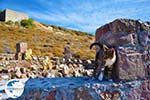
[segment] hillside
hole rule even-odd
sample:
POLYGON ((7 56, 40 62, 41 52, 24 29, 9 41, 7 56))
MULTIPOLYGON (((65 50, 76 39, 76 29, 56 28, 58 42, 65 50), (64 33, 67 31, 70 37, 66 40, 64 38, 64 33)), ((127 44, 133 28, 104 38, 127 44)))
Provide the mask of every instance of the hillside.
POLYGON ((0 53, 12 52, 15 53, 15 46, 17 42, 26 42, 28 43, 28 47, 32 49, 34 55, 47 55, 52 57, 53 56, 63 56, 63 51, 65 46, 69 46, 74 54, 77 56, 81 56, 79 57, 84 59, 91 58, 89 59, 94 58, 94 49, 93 51, 89 49, 89 45, 94 41, 94 36, 88 35, 87 33, 76 31, 55 26, 52 25, 50 26, 34 21, 34 23, 36 27, 34 28, 24 28, 18 25, 9 25, 8 23, 0 22, 0 53))

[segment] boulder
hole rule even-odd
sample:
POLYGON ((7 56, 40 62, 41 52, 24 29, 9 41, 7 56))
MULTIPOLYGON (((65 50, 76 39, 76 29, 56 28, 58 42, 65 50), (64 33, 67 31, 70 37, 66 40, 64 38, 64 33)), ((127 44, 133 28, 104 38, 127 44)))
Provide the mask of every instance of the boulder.
POLYGON ((101 36, 99 39, 100 42, 109 46, 116 46, 114 47, 119 46, 124 46, 127 45, 125 46, 134 45, 137 43, 137 34, 135 33, 129 33, 125 32, 115 33, 109 32, 106 34, 101 36))
POLYGON ((114 64, 113 73, 113 78, 117 80, 117 79, 122 80, 144 79, 147 77, 150 77, 150 30, 150 25, 145 23, 138 20, 122 19, 117 19, 112 22, 105 25, 97 29, 96 34, 96 40, 94 41, 97 41, 103 44, 105 44, 116 49, 117 55, 117 60, 115 66, 114 64))

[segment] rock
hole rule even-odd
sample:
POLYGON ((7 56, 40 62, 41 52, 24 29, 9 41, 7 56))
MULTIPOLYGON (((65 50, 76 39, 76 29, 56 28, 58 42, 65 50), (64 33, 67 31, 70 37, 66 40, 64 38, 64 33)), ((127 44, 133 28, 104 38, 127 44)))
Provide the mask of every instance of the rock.
POLYGON ((111 91, 113 92, 107 91, 103 91, 105 92, 101 92, 100 95, 102 99, 103 100, 121 100, 120 97, 121 97, 121 93, 118 91, 111 91))
POLYGON ((112 97, 112 96, 111 92, 107 91, 105 91, 100 94, 102 100, 113 100, 111 99, 112 97))
POLYGON ((141 22, 137 20, 125 19, 118 19, 114 20, 114 21, 107 24, 101 27, 96 30, 96 41, 99 41, 100 37, 109 32, 116 33, 123 32, 132 33, 136 33, 140 31, 149 30, 150 30, 150 25, 146 26, 148 25, 145 25, 145 23, 141 23, 141 22))
POLYGON ((150 94, 149 96, 150 92, 150 80, 147 80, 143 82, 140 84, 141 85, 135 88, 131 90, 133 91, 129 91, 131 92, 128 94, 128 99, 131 100, 150 100, 150 94))
POLYGON ((75 90, 74 100, 93 100, 91 95, 89 93, 87 89, 83 88, 79 88, 75 90))
POLYGON ((131 80, 138 79, 142 79, 146 78, 146 71, 145 67, 146 69, 145 63, 142 58, 142 56, 143 54, 139 52, 136 52, 138 51, 133 49, 133 48, 122 47, 124 48, 118 49, 117 48, 118 60, 116 64, 116 66, 118 70, 118 78, 121 80, 131 80))
POLYGON ((118 91, 113 91, 112 94, 112 99, 110 100, 121 100, 121 93, 118 91))
POLYGON ((48 73, 47 77, 63 77, 62 73, 58 72, 58 70, 52 70, 48 73))
POLYGON ((141 45, 147 49, 150 49, 150 31, 143 31, 145 32, 140 32, 139 35, 139 41, 140 45, 141 45))
POLYGON ((64 57, 66 61, 67 63, 68 61, 68 60, 72 58, 72 53, 69 46, 65 46, 67 47, 64 47, 64 57))
POLYGON ((123 32, 117 33, 108 32, 108 33, 100 37, 99 41, 104 44, 108 45, 109 46, 114 46, 117 47, 115 46, 129 45, 135 45, 135 44, 137 41, 137 34, 133 33, 127 33, 123 32))
POLYGON ((87 76, 92 76, 94 71, 93 69, 88 69, 90 70, 85 70, 87 76))
POLYGON ((91 60, 87 60, 87 63, 90 64, 92 63, 91 60))
POLYGON ((1 74, 1 76, 2 80, 6 80, 9 79, 9 75, 7 74, 1 74))
POLYGON ((53 68, 51 67, 53 67, 51 62, 48 56, 46 56, 42 63, 43 67, 44 70, 48 70, 49 68, 49 70, 53 68))
POLYGON ((48 95, 46 96, 46 100, 56 100, 56 96, 55 98, 56 94, 56 90, 52 90, 54 91, 50 91, 48 95))
POLYGON ((146 77, 150 77, 150 30, 150 25, 147 25, 143 22, 137 21, 139 20, 122 19, 118 19, 101 27, 96 31, 96 41, 101 42, 99 43, 105 44, 116 49, 117 53, 117 59, 116 63, 113 68, 113 79, 120 80, 128 80, 141 79, 145 79, 146 77))

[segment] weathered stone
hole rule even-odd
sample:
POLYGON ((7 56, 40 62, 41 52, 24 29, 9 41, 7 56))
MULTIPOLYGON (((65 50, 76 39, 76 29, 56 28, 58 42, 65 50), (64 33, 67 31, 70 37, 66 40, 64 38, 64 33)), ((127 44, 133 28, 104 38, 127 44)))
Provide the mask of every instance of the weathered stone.
POLYGON ((115 67, 117 67, 118 71, 118 75, 119 79, 124 80, 142 79, 146 77, 146 71, 145 67, 146 69, 145 63, 142 58, 142 56, 143 54, 139 52, 138 52, 132 48, 123 47, 122 49, 120 46, 120 49, 117 49, 118 59, 117 63, 115 67))
POLYGON ((149 96, 150 92, 150 80, 147 80, 143 82, 140 84, 141 85, 133 89, 132 90, 129 94, 128 96, 128 100, 150 100, 150 94, 149 96))
POLYGON ((116 33, 123 32, 132 33, 136 33, 140 31, 149 30, 150 30, 150 25, 147 26, 145 23, 141 23, 141 22, 137 20, 125 19, 118 19, 114 20, 114 21, 107 24, 101 27, 96 30, 96 41, 99 41, 100 37, 109 32, 116 33))
POLYGON ((102 100, 113 100, 111 99, 112 97, 112 96, 111 92, 107 91, 105 91, 100 94, 102 100))
POLYGON ((131 34, 123 32, 117 33, 107 32, 109 33, 105 33, 107 34, 101 36, 99 40, 99 42, 105 44, 109 46, 115 46, 130 45, 135 45, 135 44, 137 40, 137 35, 134 33, 129 33, 131 34))
POLYGON ((99 43, 105 44, 111 47, 115 47, 115 48, 117 52, 117 60, 115 65, 113 69, 113 75, 114 79, 128 80, 139 79, 143 79, 147 77, 150 77, 150 30, 150 25, 147 25, 143 22, 141 22, 137 20, 119 19, 116 20, 101 27, 96 31, 96 41, 101 42, 99 43))
POLYGON ((87 89, 83 88, 79 88, 75 90, 74 100, 93 100, 91 95, 89 93, 87 89))
POLYGON ((56 94, 56 90, 52 90, 54 91, 50 91, 48 95, 46 96, 46 100, 56 100, 56 96, 55 98, 56 94))
POLYGON ((102 100, 120 100, 121 94, 119 91, 111 91, 113 92, 107 91, 103 91, 105 92, 101 92, 100 95, 102 100))
POLYGON ((141 45, 147 49, 150 49, 150 31, 143 31, 145 32, 140 32, 139 35, 139 41, 140 45, 141 45))

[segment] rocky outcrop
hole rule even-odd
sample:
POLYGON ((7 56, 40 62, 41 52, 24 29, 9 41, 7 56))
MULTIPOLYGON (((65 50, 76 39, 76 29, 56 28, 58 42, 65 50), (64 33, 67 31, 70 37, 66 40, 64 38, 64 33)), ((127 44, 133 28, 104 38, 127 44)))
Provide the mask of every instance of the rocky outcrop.
POLYGON ((118 19, 114 21, 99 28, 96 32, 96 41, 100 41, 99 42, 115 48, 117 52, 117 61, 114 67, 116 67, 115 69, 115 73, 116 71, 118 77, 117 78, 121 80, 125 80, 142 79, 149 77, 150 73, 150 26, 149 22, 144 22, 146 23, 136 20, 122 19, 118 19))
POLYGON ((120 32, 135 33, 140 32, 138 31, 150 30, 150 22, 143 22, 139 20, 124 19, 118 19, 114 20, 114 21, 107 24, 101 27, 96 30, 96 41, 98 41, 102 35, 103 35, 108 32, 116 33, 120 32))

